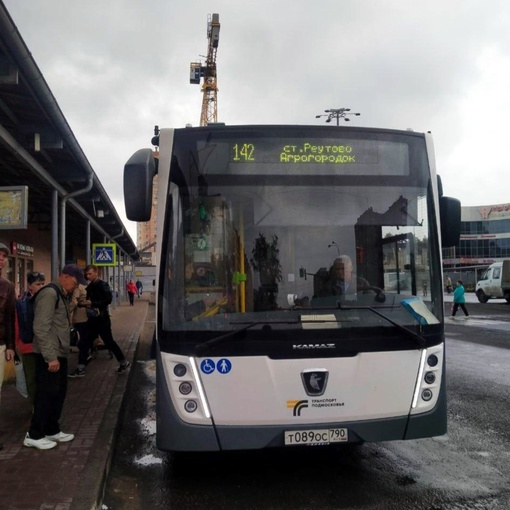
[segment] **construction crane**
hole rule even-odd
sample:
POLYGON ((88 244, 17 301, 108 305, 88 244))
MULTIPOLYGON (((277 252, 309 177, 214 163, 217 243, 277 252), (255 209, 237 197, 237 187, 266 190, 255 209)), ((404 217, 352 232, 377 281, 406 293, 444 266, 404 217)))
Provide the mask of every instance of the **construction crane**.
POLYGON ((190 67, 190 84, 200 84, 201 77, 203 79, 202 89, 203 95, 200 123, 200 126, 205 126, 211 123, 217 122, 217 78, 216 57, 219 40, 220 25, 219 20, 219 14, 215 13, 208 16, 207 32, 208 42, 208 51, 204 67, 201 62, 191 62, 190 67))

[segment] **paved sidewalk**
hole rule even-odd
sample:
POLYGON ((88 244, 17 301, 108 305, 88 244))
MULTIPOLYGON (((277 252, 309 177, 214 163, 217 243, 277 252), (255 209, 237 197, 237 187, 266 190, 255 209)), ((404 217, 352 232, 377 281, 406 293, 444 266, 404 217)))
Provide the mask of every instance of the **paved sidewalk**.
MULTIPOLYGON (((465 296, 466 303, 479 303, 479 301, 475 293, 473 292, 467 292, 466 291, 465 296)), ((453 292, 449 294, 448 293, 444 293, 444 302, 447 303, 452 303, 453 301, 453 292)), ((507 301, 503 298, 499 299, 491 299, 487 302, 490 303, 494 303, 503 304, 507 301)))
MULTIPOLYGON (((5 447, 0 453, 0 508, 4 510, 87 510, 97 508, 101 499, 112 453, 119 413, 129 373, 118 375, 114 372, 118 366, 117 360, 110 358, 108 351, 99 351, 96 358, 89 364, 84 378, 68 379, 68 391, 61 421, 62 430, 74 433, 76 437, 72 442, 59 444, 56 448, 45 451, 25 447, 21 444, 29 426, 31 415, 31 404, 18 394, 13 384, 3 384, 0 411, 0 441, 5 447)), ((114 338, 121 347, 127 359, 133 361, 137 343, 145 321, 149 304, 145 299, 139 298, 132 307, 123 302, 112 311, 112 327, 114 338)), ((74 371, 77 363, 77 353, 70 356, 69 370, 74 371)))

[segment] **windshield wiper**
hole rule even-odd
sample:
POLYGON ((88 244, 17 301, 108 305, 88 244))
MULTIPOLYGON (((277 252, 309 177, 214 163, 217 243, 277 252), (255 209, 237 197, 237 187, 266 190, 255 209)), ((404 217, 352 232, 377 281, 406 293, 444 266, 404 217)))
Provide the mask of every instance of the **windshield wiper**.
POLYGON ((338 309, 343 310, 369 310, 404 332, 413 339, 419 348, 422 349, 426 346, 426 342, 424 338, 420 335, 402 325, 388 317, 374 308, 369 306, 345 306, 338 302, 338 309))
POLYGON ((279 320, 275 321, 256 321, 245 323, 247 322, 232 322, 228 324, 241 324, 245 325, 241 328, 225 333, 205 342, 196 345, 195 349, 195 353, 198 355, 202 353, 209 348, 231 338, 237 334, 247 330, 255 326, 260 325, 269 326, 273 324, 298 324, 302 321, 298 320, 279 320))

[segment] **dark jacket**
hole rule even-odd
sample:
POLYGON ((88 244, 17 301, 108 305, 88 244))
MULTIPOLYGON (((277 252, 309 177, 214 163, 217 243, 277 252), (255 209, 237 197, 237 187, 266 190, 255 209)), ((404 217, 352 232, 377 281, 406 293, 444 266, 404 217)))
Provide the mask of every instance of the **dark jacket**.
POLYGON ((15 294, 14 285, 8 280, 0 276, 0 346, 5 344, 8 349, 14 349, 15 308, 15 294))
POLYGON ((359 278, 353 275, 352 275, 346 292, 343 291, 340 282, 333 280, 329 278, 324 282, 319 290, 317 297, 334 296, 354 294, 359 291, 366 292, 368 291, 367 287, 371 287, 370 286, 369 282, 363 278, 359 278))
POLYGON ((86 288, 87 300, 90 300, 92 304, 92 308, 97 308, 101 313, 102 317, 108 316, 108 305, 110 305, 112 301, 112 293, 109 284, 99 278, 94 281, 89 283, 86 288))

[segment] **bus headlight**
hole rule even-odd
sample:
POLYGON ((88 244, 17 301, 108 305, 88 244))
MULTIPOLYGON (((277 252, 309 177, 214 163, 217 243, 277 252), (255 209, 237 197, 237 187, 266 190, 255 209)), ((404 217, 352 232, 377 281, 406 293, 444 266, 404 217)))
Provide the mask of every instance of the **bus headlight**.
POLYGON ((156 377, 159 392, 167 392, 179 417, 187 423, 212 425, 211 418, 211 414, 200 375, 200 369, 197 365, 197 361, 194 357, 173 355, 165 352, 160 352, 164 378, 161 377, 161 372, 159 372, 159 378, 156 377))
POLYGON ((437 366, 438 362, 438 357, 434 354, 433 354, 428 357, 427 362, 430 367, 434 367, 437 366))
POLYGON ((428 384, 432 384, 435 382, 436 378, 436 376, 434 372, 427 372, 424 378, 426 383, 428 384))
POLYGON ((198 406, 197 405, 196 401, 192 400, 185 401, 184 408, 187 412, 191 413, 195 412, 198 406))
POLYGON ((438 401, 441 394, 442 389, 444 358, 444 344, 441 343, 423 350, 421 353, 416 382, 411 405, 411 415, 415 415, 432 410, 438 401))
POLYGON ((187 370, 186 366, 184 364, 180 363, 175 365, 173 370, 175 375, 178 377, 182 377, 186 374, 187 370))
POLYGON ((421 396, 423 400, 428 402, 429 401, 432 399, 433 395, 432 391, 428 389, 424 389, 426 390, 423 390, 421 396))
POLYGON ((188 382, 182 382, 179 386, 179 390, 181 394, 186 395, 188 395, 192 390, 192 385, 188 382))

